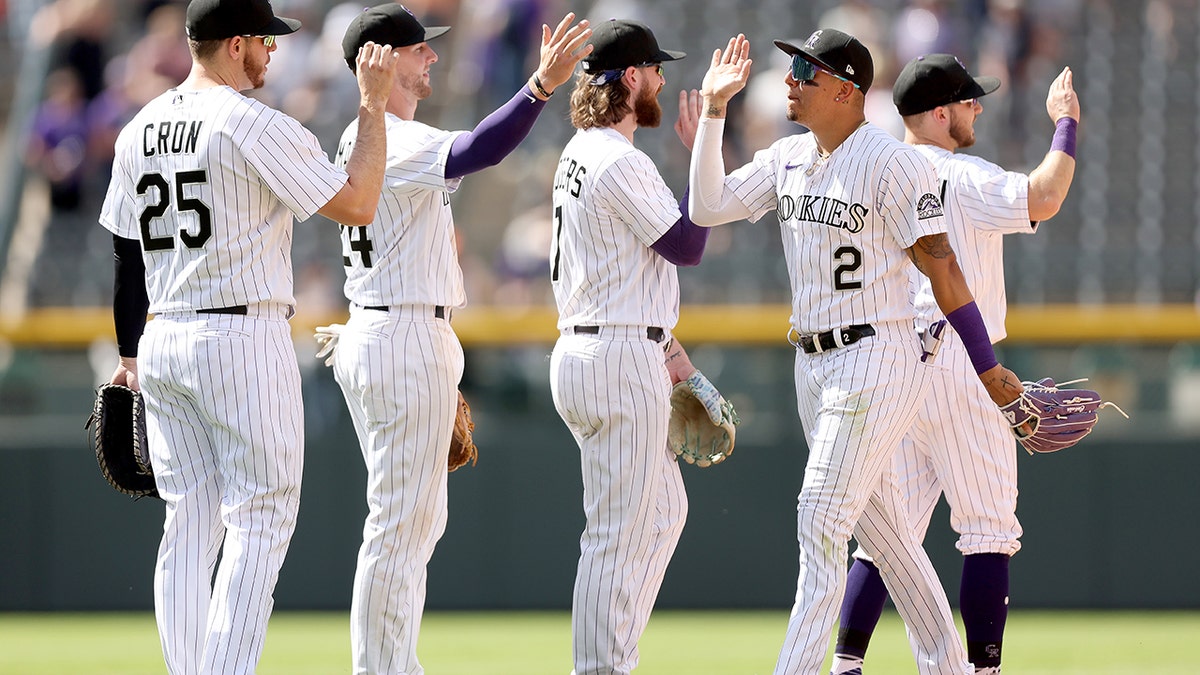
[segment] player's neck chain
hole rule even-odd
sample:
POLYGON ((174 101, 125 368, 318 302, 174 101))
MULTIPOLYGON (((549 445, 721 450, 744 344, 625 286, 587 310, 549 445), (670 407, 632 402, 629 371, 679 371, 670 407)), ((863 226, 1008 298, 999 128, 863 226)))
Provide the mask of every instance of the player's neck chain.
MULTIPOLYGON (((834 150, 826 151, 822 150, 817 144, 817 157, 805 171, 805 176, 810 177, 820 168, 831 155, 834 150)), ((852 134, 867 124, 867 120, 865 119, 850 133, 852 134)))

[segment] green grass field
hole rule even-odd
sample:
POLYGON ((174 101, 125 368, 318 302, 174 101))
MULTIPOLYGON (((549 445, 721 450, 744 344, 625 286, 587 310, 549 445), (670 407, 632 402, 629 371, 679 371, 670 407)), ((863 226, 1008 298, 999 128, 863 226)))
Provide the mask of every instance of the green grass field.
MULTIPOLYGON (((1191 649, 1200 633, 1200 612, 1023 612, 1011 614, 1006 635, 1005 672, 1020 675, 1128 675, 1136 673, 1180 674, 1200 672, 1191 649)), ((45 614, 0 614, 0 675, 91 674, 151 675, 164 673, 153 618, 150 614, 45 614)), ((564 612, 431 612, 425 617, 419 654, 430 675, 565 675, 570 671, 569 614, 564 612)), ((782 611, 661 611, 654 614, 641 644, 641 663, 637 675, 758 675, 771 673, 787 617, 782 611)), ((273 616, 258 675, 327 675, 349 672, 348 619, 344 613, 280 613, 273 616)), ((890 609, 875 637, 867 663, 872 675, 909 675, 916 672, 899 619, 890 609)))

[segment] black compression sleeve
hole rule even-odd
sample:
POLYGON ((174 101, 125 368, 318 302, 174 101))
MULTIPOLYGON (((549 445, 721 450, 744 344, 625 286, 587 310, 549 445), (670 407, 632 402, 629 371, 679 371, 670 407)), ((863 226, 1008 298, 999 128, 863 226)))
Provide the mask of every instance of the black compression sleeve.
POLYGON ((149 302, 146 288, 145 269, 139 240, 127 239, 113 235, 114 261, 114 290, 113 313, 119 353, 123 357, 136 358, 138 353, 138 343, 145 327, 149 302))

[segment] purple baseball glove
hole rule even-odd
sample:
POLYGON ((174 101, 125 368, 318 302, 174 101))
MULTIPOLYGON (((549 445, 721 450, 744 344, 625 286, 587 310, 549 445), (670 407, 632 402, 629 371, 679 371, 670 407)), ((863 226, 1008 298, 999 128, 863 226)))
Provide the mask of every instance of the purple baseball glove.
POLYGON ((1090 433, 1098 420, 1097 410, 1109 405, 1129 417, 1114 404, 1104 402, 1096 391, 1081 389, 1060 389, 1051 378, 1047 377, 1035 382, 1023 382, 1025 390, 1017 400, 999 407, 1017 439, 1029 454, 1055 452, 1073 446, 1090 433))

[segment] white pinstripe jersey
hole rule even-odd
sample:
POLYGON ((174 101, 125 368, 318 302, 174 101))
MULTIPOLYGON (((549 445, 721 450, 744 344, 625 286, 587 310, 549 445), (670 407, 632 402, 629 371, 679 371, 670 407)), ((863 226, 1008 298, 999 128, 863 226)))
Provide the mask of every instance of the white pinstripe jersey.
POLYGON ((931 166, 921 155, 880 128, 868 123, 855 131, 824 161, 820 160, 814 135, 808 133, 786 137, 754 155, 754 160, 730 174, 725 183, 751 212, 754 221, 772 209, 777 209, 793 293, 792 325, 800 333, 814 333, 849 325, 914 319, 912 296, 917 271, 904 250, 922 236, 946 231, 936 187, 936 177, 931 166))
POLYGON ((550 254, 552 284, 559 313, 559 328, 577 325, 628 325, 673 328, 678 320, 679 288, 676 266, 649 248, 681 218, 680 206, 649 157, 618 132, 610 128, 579 129, 564 149, 554 178, 553 199, 554 232, 550 254))
MULTIPOLYGON (((466 304, 463 276, 457 253, 450 196, 460 186, 461 178, 446 180, 445 174, 446 163, 453 141, 466 131, 443 131, 416 121, 406 121, 388 112, 386 116, 387 164, 383 190, 374 221, 366 227, 341 227, 344 267, 347 277, 343 292, 349 300, 361 306, 420 304, 461 307, 466 304)), ((358 123, 355 119, 343 134, 335 161, 340 168, 346 165, 357 134, 358 123)))
POLYGON ((141 240, 151 313, 269 302, 294 305, 291 253, 293 218, 306 219, 330 201, 348 180, 347 174, 330 163, 315 136, 294 119, 225 86, 192 91, 170 90, 148 103, 121 132, 116 143, 113 173, 99 219, 103 226, 121 237, 141 240))
MULTIPOLYGON (((1029 219, 1028 200, 1029 178, 1026 174, 1006 171, 997 165, 975 156, 959 154, 931 145, 919 145, 915 148, 931 161, 941 180, 940 189, 948 223, 948 237, 983 318, 991 341, 997 342, 1006 336, 1005 321, 1007 307, 1003 263, 1003 235, 1011 233, 1033 233, 1037 227, 1029 219)), ((932 321, 942 317, 927 279, 921 276, 916 301, 918 313, 932 321)))

